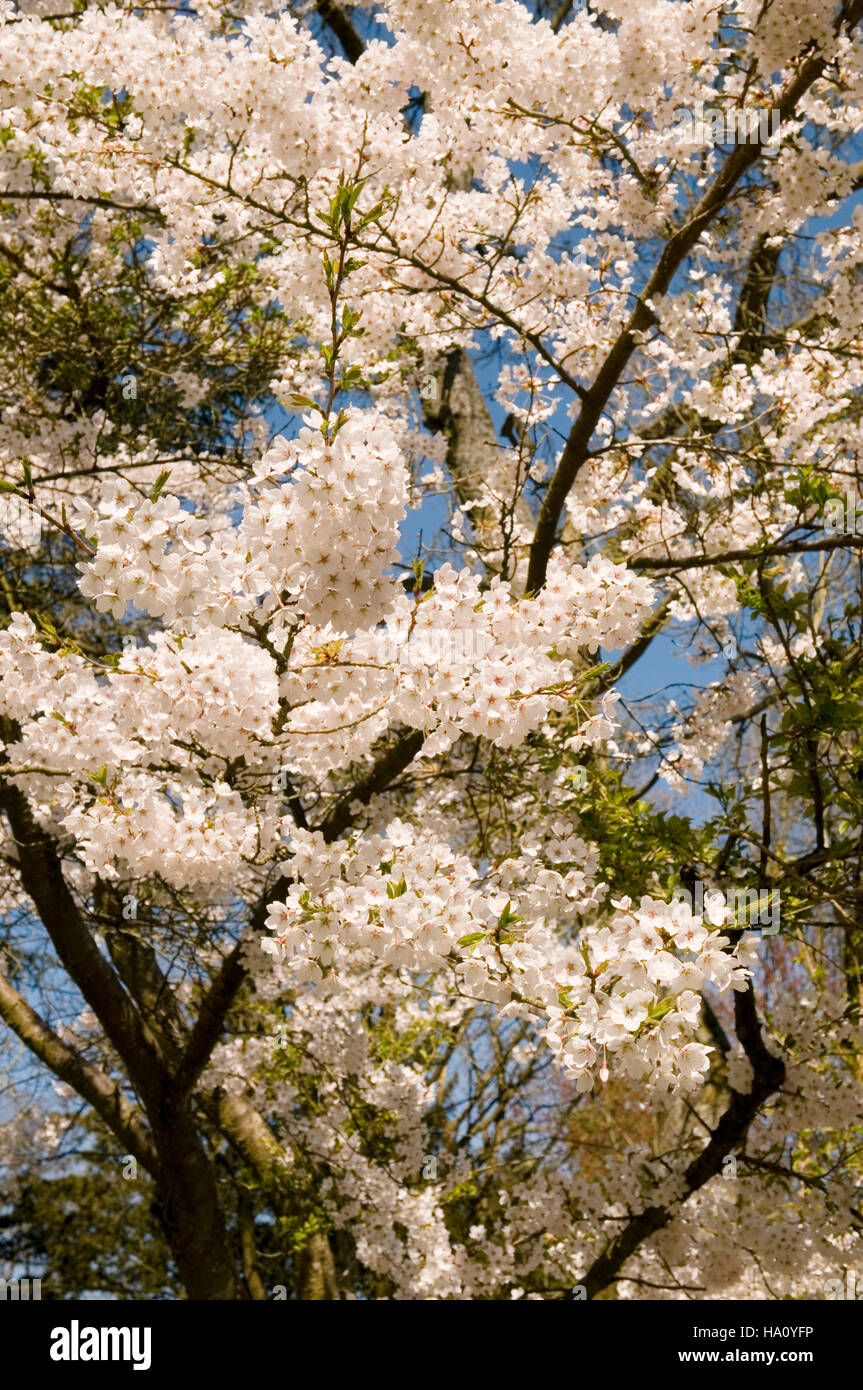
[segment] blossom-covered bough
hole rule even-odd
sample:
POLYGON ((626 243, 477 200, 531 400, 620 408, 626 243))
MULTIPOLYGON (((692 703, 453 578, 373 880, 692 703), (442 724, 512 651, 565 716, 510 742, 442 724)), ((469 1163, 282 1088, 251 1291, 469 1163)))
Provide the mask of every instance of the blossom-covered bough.
POLYGON ((815 1297, 844 1269, 860 1269, 861 921, 861 536, 823 527, 824 503, 861 486, 861 186, 858 141, 863 0, 560 5, 494 0, 382 0, 376 5, 76 4, 73 13, 3 0, 0 69, 2 603, 0 716, 3 901, 0 1001, 16 1115, 0 1141, 14 1231, 49 1225, 58 1183, 92 1183, 140 1225, 121 1270, 97 1253, 83 1272, 54 1234, 51 1259, 82 1287, 230 1298, 815 1297), (714 145, 674 113, 702 105, 780 113, 779 138, 714 145), (661 662, 683 658, 697 677, 670 690, 661 662), (27 538, 7 522, 17 507, 38 523, 27 538))

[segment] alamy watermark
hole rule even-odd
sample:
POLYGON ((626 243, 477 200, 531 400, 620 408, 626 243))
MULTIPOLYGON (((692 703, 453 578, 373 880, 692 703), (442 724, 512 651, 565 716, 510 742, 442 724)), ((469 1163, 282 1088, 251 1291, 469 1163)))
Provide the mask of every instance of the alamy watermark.
POLYGON ((435 667, 445 663, 463 663, 474 666, 482 664, 488 657, 495 644, 492 636, 488 631, 466 628, 429 628, 414 631, 408 640, 394 635, 385 638, 378 657, 383 664, 412 668, 435 667))
POLYGON ((863 1280, 860 1285, 861 1293, 857 1293, 857 1276, 854 1270, 849 1269, 845 1271, 844 1279, 840 1277, 834 1277, 825 1281, 825 1296, 826 1300, 856 1301, 863 1297, 863 1280))
POLYGON ((0 1301, 8 1300, 15 1301, 41 1301, 41 1279, 10 1279, 0 1278, 0 1301))
POLYGON ((672 894, 672 901, 686 902, 695 917, 705 917, 711 925, 761 926, 761 936, 770 936, 779 933, 781 890, 733 887, 724 892, 708 889, 706 893, 702 881, 696 881, 694 894, 685 887, 677 887, 672 894))
POLYGON ((853 492, 840 497, 830 498, 825 504, 823 510, 825 528, 835 533, 839 533, 863 535, 863 503, 853 492))
POLYGON ((770 146, 777 144, 779 139, 781 114, 776 108, 741 108, 725 110, 720 108, 705 107, 704 102, 697 102, 692 109, 679 108, 675 111, 671 124, 679 138, 693 141, 700 145, 713 144, 720 145, 754 143, 770 146))
POLYGON ((149 1370, 151 1363, 151 1328, 94 1326, 81 1327, 78 1320, 72 1320, 69 1327, 58 1326, 51 1330, 50 1360, 63 1362, 76 1361, 131 1361, 133 1370, 149 1370))
POLYGON ((0 495, 0 538, 13 548, 26 549, 39 543, 42 535, 42 518, 39 512, 22 497, 7 493, 0 495))

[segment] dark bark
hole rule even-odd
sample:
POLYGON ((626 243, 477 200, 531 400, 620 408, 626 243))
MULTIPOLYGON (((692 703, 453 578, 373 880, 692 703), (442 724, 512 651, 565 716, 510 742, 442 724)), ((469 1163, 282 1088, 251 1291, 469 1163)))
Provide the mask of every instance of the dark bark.
MULTIPOLYGON (((730 1103, 713 1131, 710 1141, 684 1171, 685 1190, 680 1202, 685 1201, 711 1179, 721 1173, 724 1158, 744 1143, 749 1127, 763 1105, 783 1085, 786 1070, 784 1062, 767 1051, 763 1041, 755 1007, 754 993, 750 984, 746 991, 735 993, 735 1023, 737 1035, 753 1068, 752 1088, 746 1095, 732 1090, 730 1103)), ((649 1207, 633 1218, 610 1242, 591 1266, 582 1282, 589 1300, 625 1277, 624 1268, 626 1261, 648 1240, 672 1221, 676 1213, 672 1205, 657 1205, 649 1207)), ((577 1301, 576 1292, 570 1291, 563 1295, 565 1301, 577 1301)))
MULTIPOLYGON (((669 237, 625 327, 609 351, 584 399, 544 498, 537 523, 528 566, 527 592, 535 592, 542 588, 566 499, 581 467, 589 457, 590 439, 637 345, 638 335, 648 329, 656 318, 647 301, 666 293, 673 277, 702 234, 722 210, 744 174, 755 165, 762 153, 761 141, 735 147, 689 218, 669 237)), ((794 115, 799 103, 826 68, 825 58, 813 56, 805 58, 795 76, 788 82, 776 105, 782 121, 794 115)), ((863 0, 853 0, 843 5, 835 27, 854 28, 863 16, 863 0)))
MULTIPOLYGON (((165 1234, 190 1299, 235 1299, 236 1273, 218 1197, 213 1169, 190 1108, 189 1098, 176 1090, 166 1050, 92 937, 65 879, 55 842, 37 824, 21 791, 7 784, 0 788, 0 808, 6 813, 18 851, 21 880, 69 976, 93 1010, 118 1054, 140 1100, 149 1125, 148 1167, 152 1166, 160 1191, 160 1212, 165 1234)), ((133 1137, 131 1109, 121 1110, 119 1096, 100 1095, 99 1112, 126 1144, 133 1137)), ((155 956, 142 947, 124 957, 138 976, 142 998, 154 987, 155 956)), ((44 1058, 54 1046, 35 1015, 19 1020, 33 1043, 39 1042, 44 1058)), ((83 1083, 83 1098, 96 1102, 96 1078, 82 1073, 73 1080, 70 1060, 59 1057, 72 1084, 83 1083)), ((7 1000, 6 1021, 15 1021, 14 1000, 7 1000)), ((136 1149, 144 1157, 142 1137, 136 1149)))

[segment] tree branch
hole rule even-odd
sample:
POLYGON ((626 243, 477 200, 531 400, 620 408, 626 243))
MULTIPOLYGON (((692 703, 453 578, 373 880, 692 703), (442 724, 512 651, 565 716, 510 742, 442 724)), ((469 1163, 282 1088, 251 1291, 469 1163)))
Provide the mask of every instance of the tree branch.
MULTIPOLYGON (((750 1125, 763 1104, 784 1082, 786 1071, 784 1062, 769 1053, 764 1045, 755 1006, 751 982, 745 991, 735 993, 735 1024, 737 1035, 753 1068, 752 1088, 747 1095, 733 1090, 731 1102, 719 1121, 709 1142, 683 1172, 684 1188, 681 1203, 721 1172, 724 1158, 744 1141, 750 1125)), ((625 1263, 645 1241, 669 1224, 675 1215, 671 1206, 652 1206, 632 1219, 593 1263, 583 1281, 589 1300, 625 1276, 622 1272, 625 1263)), ((564 1301, 575 1301, 576 1295, 572 1290, 563 1295, 564 1301)))
POLYGON ((340 43, 349 62, 355 65, 364 52, 365 45, 344 8, 333 0, 318 0, 316 7, 321 19, 329 27, 340 43))
MULTIPOLYGON (((678 267, 725 204, 743 175, 756 163, 762 152, 761 140, 736 146, 688 219, 668 240, 622 332, 616 339, 585 396, 540 509, 528 567, 527 592, 536 592, 543 586, 560 519, 569 492, 589 452, 590 441, 603 412, 637 344, 637 337, 655 323, 655 315, 647 302, 665 294, 678 267)), ((776 104, 782 120, 793 114, 799 102, 826 67, 826 58, 814 56, 805 59, 776 104)), ((844 5, 834 28, 854 27, 863 14, 863 0, 854 0, 844 5)))
POLYGON ((117 976, 96 945, 81 916, 64 877, 54 841, 36 824, 23 792, 7 783, 0 785, 0 808, 6 813, 18 850, 22 886, 30 897, 67 972, 100 1020, 108 1037, 123 1059, 133 1080, 142 1082, 152 1095, 153 1065, 161 1074, 164 1070, 164 1057, 156 1039, 144 1023, 117 976))
POLYGON ((19 993, 0 969, 0 1014, 4 1021, 36 1057, 57 1077, 69 1085, 97 1112, 128 1151, 156 1178, 159 1173, 159 1163, 151 1138, 140 1113, 123 1095, 120 1087, 98 1068, 81 1057, 61 1039, 19 993))
POLYGON ((391 747, 378 758, 368 773, 343 795, 318 828, 323 833, 327 843, 333 843, 350 825, 353 818, 350 808, 355 801, 367 805, 373 795, 383 792, 394 779, 409 766, 421 749, 426 735, 420 730, 405 730, 391 747))
POLYGON ((771 544, 755 549, 739 549, 727 550, 714 555, 699 555, 684 557, 678 560, 667 557, 647 557, 627 559, 627 566, 635 571, 654 570, 670 570, 676 572, 713 565, 720 565, 733 561, 757 560, 764 557, 846 549, 863 549, 863 536, 838 534, 815 541, 793 541, 771 544))

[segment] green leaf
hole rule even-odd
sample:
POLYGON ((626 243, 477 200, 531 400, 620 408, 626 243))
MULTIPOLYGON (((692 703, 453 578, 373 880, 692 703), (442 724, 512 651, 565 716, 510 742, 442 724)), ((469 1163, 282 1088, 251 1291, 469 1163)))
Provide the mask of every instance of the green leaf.
POLYGON ((466 935, 459 939, 457 943, 459 947, 471 948, 485 939, 485 933, 481 932, 474 932, 466 935))
POLYGON ((363 374, 361 367, 355 365, 348 368, 343 372, 339 382, 339 386, 341 390, 348 390, 361 383, 363 374))
POLYGON ((170 468, 162 471, 157 478, 152 487, 150 497, 151 502, 157 501, 172 471, 170 468))
POLYGON ((497 925, 497 932, 505 931, 509 927, 524 920, 521 916, 513 912, 511 907, 511 903, 509 900, 500 915, 497 925))
POLYGON ((330 432, 330 438, 334 439, 343 426, 347 423, 349 417, 343 409, 340 409, 335 423, 330 432))
POLYGON ((354 332, 355 326, 359 321, 362 315, 362 310, 356 310, 348 306, 344 306, 342 314, 342 333, 344 337, 351 334, 356 335, 354 332))
POLYGON ((296 393, 289 398, 288 404, 294 409, 312 409, 320 412, 321 408, 316 402, 307 396, 296 393))
POLYGON ((385 207, 385 202, 381 200, 374 208, 363 214, 358 224, 357 230, 361 230, 379 218, 385 207))
POLYGON ((386 886, 387 897, 391 899, 395 899, 403 895, 407 892, 407 888, 404 876, 403 874, 398 883, 388 882, 386 886))
POLYGON ((658 1021, 664 1017, 673 1009, 675 1002, 674 997, 670 996, 666 996, 658 1001, 648 1011, 648 1018, 653 1021, 658 1021))
POLYGON ((357 181, 353 186, 344 188, 343 193, 343 204, 346 213, 345 222, 347 222, 368 179, 363 179, 357 181))
POLYGON ((579 685, 585 684, 610 670, 612 666, 610 662, 605 661, 590 667, 579 674, 579 685))

